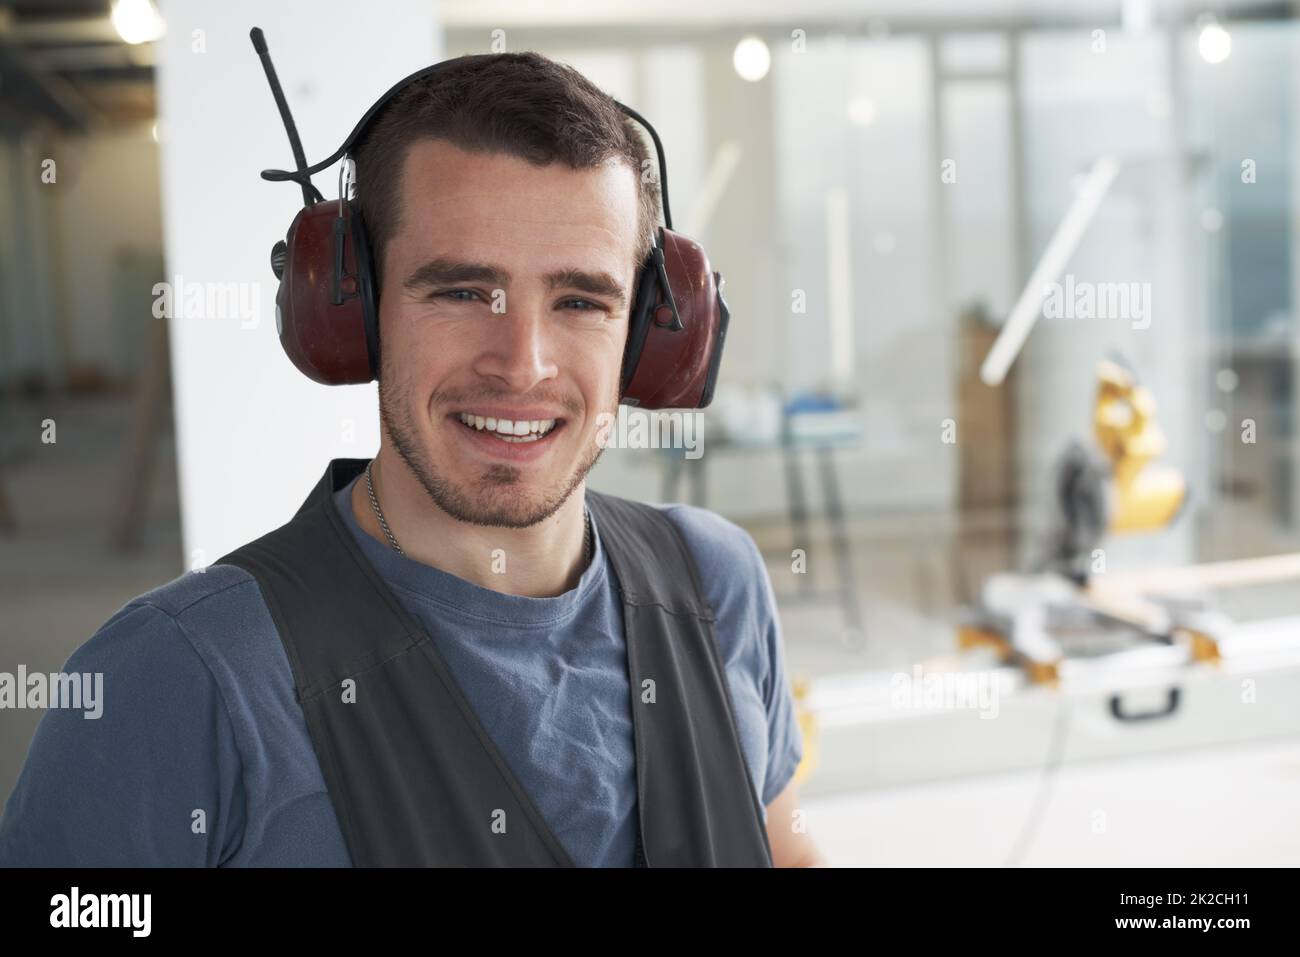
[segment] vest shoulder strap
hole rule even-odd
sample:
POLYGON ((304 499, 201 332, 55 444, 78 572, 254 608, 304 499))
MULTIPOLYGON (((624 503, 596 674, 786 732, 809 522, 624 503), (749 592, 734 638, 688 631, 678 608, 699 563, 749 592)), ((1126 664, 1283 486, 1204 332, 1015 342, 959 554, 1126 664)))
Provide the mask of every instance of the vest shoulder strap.
POLYGON ((633 710, 645 856, 651 866, 772 866, 764 813, 755 791, 738 729, 729 681, 714 630, 714 615, 701 586, 697 567, 683 536, 665 512, 654 506, 588 490, 587 495, 621 589, 633 710), (655 785, 691 781, 691 787, 664 787, 646 800, 645 780, 655 785))
POLYGON ((653 506, 604 493, 587 490, 587 501, 599 524, 599 535, 616 567, 624 600, 634 605, 659 605, 672 614, 687 615, 713 623, 714 615, 701 587, 695 562, 679 530, 664 512, 653 506))

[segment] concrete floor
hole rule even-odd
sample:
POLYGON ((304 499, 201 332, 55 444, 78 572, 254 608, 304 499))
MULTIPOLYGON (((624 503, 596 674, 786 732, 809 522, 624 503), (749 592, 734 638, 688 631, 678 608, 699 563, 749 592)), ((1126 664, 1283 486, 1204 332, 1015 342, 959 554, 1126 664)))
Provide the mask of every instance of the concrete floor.
POLYGON ((1063 768, 1045 793, 1037 770, 803 801, 808 828, 835 867, 998 867, 1013 864, 1032 867, 1300 867, 1300 833, 1295 810, 1300 804, 1300 737, 1240 747, 1206 749, 1063 768), (1042 794, 1048 795, 1040 815, 1033 811, 1042 794))

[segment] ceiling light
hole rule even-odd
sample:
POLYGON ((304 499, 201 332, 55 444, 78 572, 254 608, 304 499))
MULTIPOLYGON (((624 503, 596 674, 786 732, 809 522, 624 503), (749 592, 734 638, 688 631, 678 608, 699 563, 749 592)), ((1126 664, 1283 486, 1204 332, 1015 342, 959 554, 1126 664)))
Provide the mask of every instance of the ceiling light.
POLYGON ((771 59, 769 49, 763 40, 755 36, 747 36, 737 44, 733 53, 733 65, 737 73, 742 79, 752 82, 756 82, 764 78, 769 71, 771 59))
POLYGON ((1198 48, 1201 56, 1207 63, 1214 64, 1221 63, 1229 57, 1231 50, 1231 38, 1228 32, 1216 21, 1210 20, 1203 25, 1198 38, 1198 48))
POLYGON ((128 44, 137 44, 155 41, 165 33, 165 22, 151 0, 114 0, 111 10, 110 19, 119 36, 128 44))

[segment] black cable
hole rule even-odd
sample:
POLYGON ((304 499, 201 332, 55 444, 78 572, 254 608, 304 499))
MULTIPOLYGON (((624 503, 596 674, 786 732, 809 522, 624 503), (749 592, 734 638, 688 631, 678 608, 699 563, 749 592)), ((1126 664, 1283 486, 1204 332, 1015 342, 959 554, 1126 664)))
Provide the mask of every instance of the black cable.
POLYGON ((1046 761, 1041 772, 1039 788, 1034 803, 1004 866, 1017 867, 1023 859, 1039 829, 1051 794, 1051 787, 1062 763, 1068 731, 1068 702, 1065 694, 1058 691, 1059 706, 1046 761))

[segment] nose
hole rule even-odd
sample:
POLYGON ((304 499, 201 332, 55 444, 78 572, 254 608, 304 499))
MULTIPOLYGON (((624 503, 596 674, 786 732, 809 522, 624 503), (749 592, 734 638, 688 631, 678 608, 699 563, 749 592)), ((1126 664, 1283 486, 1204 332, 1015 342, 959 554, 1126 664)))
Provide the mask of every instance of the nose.
POLYGON ((542 381, 556 377, 558 370, 552 358, 554 352, 548 324, 540 307, 521 303, 516 299, 506 312, 489 320, 485 332, 488 339, 475 362, 474 371, 483 377, 495 379, 511 392, 526 393, 542 381))

